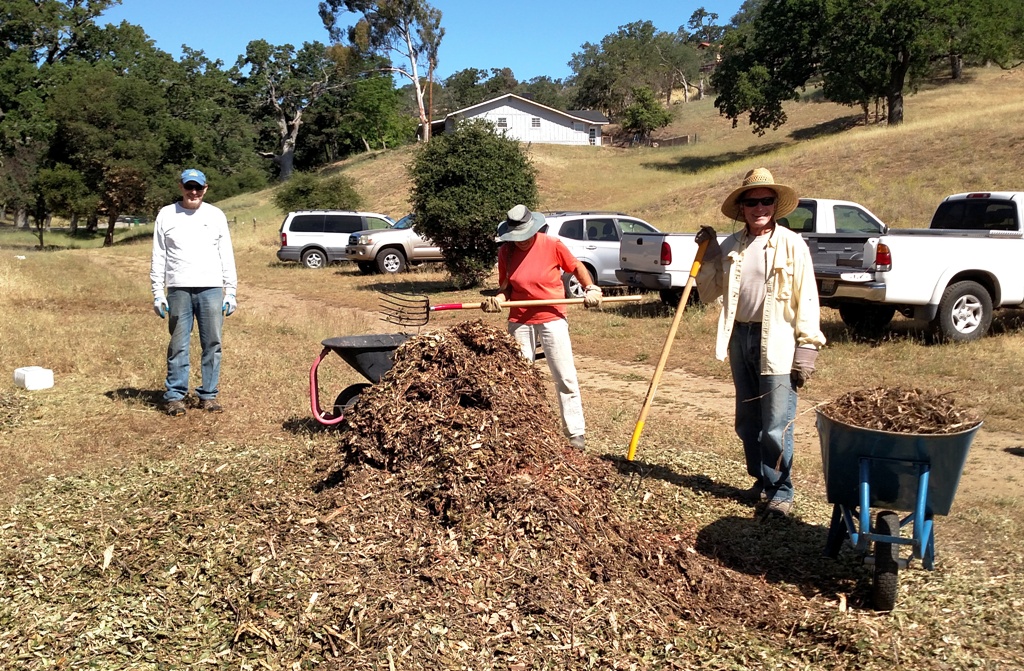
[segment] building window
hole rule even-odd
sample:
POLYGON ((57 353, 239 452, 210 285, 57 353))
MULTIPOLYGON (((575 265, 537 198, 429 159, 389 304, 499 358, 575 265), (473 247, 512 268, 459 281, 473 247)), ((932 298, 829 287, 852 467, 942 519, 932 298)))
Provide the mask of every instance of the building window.
POLYGON ((531 127, 534 128, 540 128, 541 126, 541 121, 539 117, 533 117, 531 120, 531 127))
POLYGON ((506 117, 498 117, 497 120, 497 128, 507 128, 508 126, 506 117))

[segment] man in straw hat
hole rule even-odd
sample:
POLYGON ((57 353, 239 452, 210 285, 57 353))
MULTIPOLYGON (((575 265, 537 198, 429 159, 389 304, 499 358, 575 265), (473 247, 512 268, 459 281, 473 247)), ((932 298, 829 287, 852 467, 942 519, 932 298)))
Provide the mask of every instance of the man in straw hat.
MULTIPOLYGON (((584 307, 601 307, 602 290, 593 282, 585 266, 577 260, 561 241, 539 232, 545 221, 544 214, 532 212, 521 203, 508 211, 506 220, 498 225, 498 239, 503 242, 498 255, 499 293, 482 303, 481 310, 491 313, 500 312, 504 301, 564 299, 562 272, 573 273, 585 289, 584 307)), ((531 362, 535 360, 537 343, 541 345, 558 393, 563 429, 572 447, 582 450, 585 445, 585 425, 581 398, 564 305, 534 307, 509 307, 508 331, 520 345, 524 356, 531 362)))
POLYGON ((793 188, 776 183, 770 171, 760 167, 747 173, 741 185, 730 193, 720 209, 727 217, 744 224, 744 228, 719 243, 714 228, 702 226, 695 240, 709 242, 696 282, 701 299, 707 303, 724 296, 718 327, 716 355, 720 361, 729 358, 736 394, 735 429, 743 444, 748 473, 756 480, 748 493, 751 499, 768 502, 764 513, 785 516, 791 512, 795 495, 791 478, 793 435, 797 403, 797 393, 813 372, 818 349, 826 342, 820 328, 820 311, 810 252, 802 237, 777 224, 777 219, 791 213, 799 202, 793 188))

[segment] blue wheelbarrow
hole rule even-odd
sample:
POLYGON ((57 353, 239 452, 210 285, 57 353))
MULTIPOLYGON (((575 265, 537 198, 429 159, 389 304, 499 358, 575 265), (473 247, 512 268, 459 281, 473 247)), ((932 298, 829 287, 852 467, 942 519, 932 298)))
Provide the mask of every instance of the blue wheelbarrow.
POLYGON ((323 349, 311 366, 309 377, 311 410, 316 421, 325 426, 337 425, 344 421, 344 414, 358 398, 359 394, 374 383, 379 382, 380 378, 394 366, 394 351, 411 336, 403 333, 335 337, 322 340, 323 349), (318 369, 321 363, 331 352, 335 352, 347 363, 366 378, 370 383, 358 383, 348 386, 336 397, 332 411, 324 411, 320 405, 319 392, 318 369))
POLYGON ((970 446, 981 423, 959 433, 943 434, 921 434, 895 433, 858 427, 838 422, 817 411, 817 421, 828 502, 834 504, 824 555, 835 558, 847 538, 868 565, 873 565, 873 605, 877 610, 888 611, 894 608, 898 590, 899 569, 906 569, 912 559, 919 559, 926 570, 933 570, 935 554, 933 521, 935 515, 949 515, 970 446), (880 508, 871 526, 871 507, 880 508), (909 546, 911 552, 905 557, 900 554, 903 546, 909 546), (910 513, 901 518, 900 512, 910 513))

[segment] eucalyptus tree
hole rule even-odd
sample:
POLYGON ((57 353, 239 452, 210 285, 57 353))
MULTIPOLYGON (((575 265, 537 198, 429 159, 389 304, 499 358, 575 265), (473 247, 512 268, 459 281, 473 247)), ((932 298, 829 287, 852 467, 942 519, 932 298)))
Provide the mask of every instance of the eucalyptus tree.
POLYGON ((269 135, 273 138, 274 150, 260 152, 261 156, 272 159, 278 168, 279 180, 284 181, 290 177, 293 169, 296 144, 306 110, 326 93, 343 88, 350 83, 354 69, 351 53, 345 48, 329 48, 319 42, 306 42, 297 52, 291 44, 275 46, 262 39, 252 41, 247 45, 245 55, 239 57, 232 75, 245 94, 252 117, 265 119, 269 124, 269 135))
POLYGON ((341 43, 343 38, 362 55, 383 57, 386 62, 376 67, 381 71, 400 75, 409 81, 414 90, 423 140, 429 141, 431 120, 424 94, 423 75, 431 83, 437 63, 439 46, 445 32, 441 25, 442 13, 424 0, 323 0, 319 6, 320 16, 334 43, 341 43), (363 15, 356 24, 343 30, 337 23, 341 12, 349 12, 363 15))

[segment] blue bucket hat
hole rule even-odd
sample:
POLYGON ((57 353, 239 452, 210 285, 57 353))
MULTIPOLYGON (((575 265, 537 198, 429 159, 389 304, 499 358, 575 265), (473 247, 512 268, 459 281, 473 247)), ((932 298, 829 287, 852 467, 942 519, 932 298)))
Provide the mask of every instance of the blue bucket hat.
POLYGON ((545 216, 540 213, 531 212, 525 205, 519 204, 508 211, 506 220, 499 224, 497 232, 499 240, 503 242, 512 241, 524 241, 535 235, 545 222, 545 216))
POLYGON ((206 176, 200 171, 196 169, 187 169, 181 173, 180 181, 183 185, 191 181, 197 183, 201 186, 207 186, 206 176))

